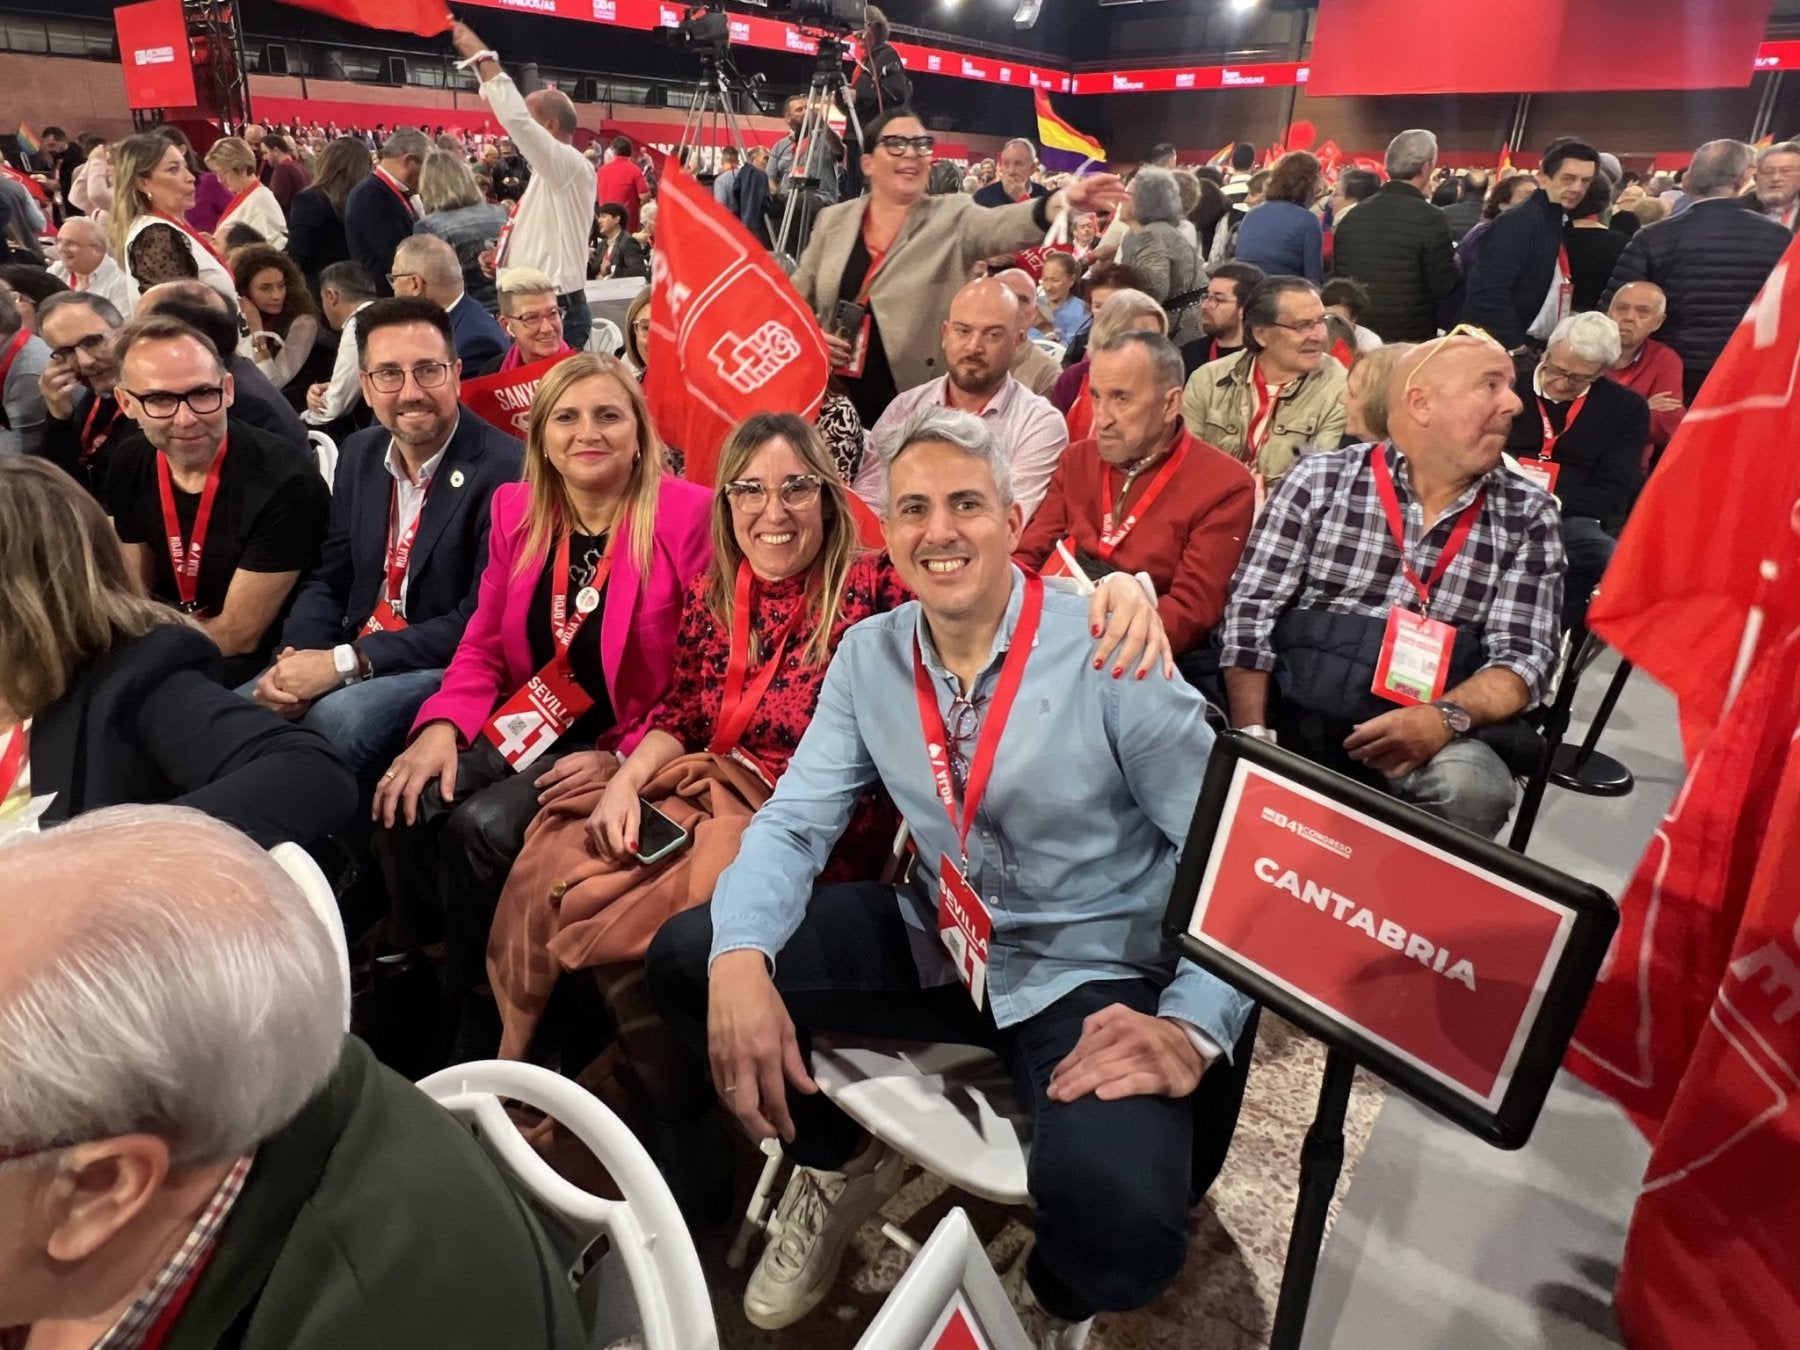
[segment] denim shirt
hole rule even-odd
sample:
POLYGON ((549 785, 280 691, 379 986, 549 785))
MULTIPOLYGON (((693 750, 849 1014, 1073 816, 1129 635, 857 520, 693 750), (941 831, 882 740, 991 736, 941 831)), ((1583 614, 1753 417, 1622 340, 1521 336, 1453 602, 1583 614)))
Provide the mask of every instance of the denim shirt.
MULTIPOLYGON (((968 879, 993 915, 987 988, 996 1025, 1006 1027, 1028 1019, 1087 982, 1145 977, 1164 985, 1159 1014, 1189 1022, 1229 1054, 1250 1009, 1250 1000, 1171 951, 1160 929, 1181 842, 1188 831, 1213 738, 1197 691, 1154 672, 1142 682, 1093 668, 1087 600, 1047 586, 1037 639, 968 839, 968 879)), ((937 657, 917 601, 850 627, 830 663, 814 716, 772 798, 752 817, 736 860, 720 877, 713 899, 713 959, 734 949, 758 949, 773 960, 803 921, 814 881, 864 789, 882 782, 911 826, 923 873, 936 876, 942 855, 961 852, 933 783, 913 684, 915 635, 944 714, 960 684, 937 657)), ((936 887, 896 891, 923 986, 935 986, 957 978, 936 936, 936 887)), ((1013 568, 1010 604, 973 695, 985 714, 1023 601, 1023 574, 1013 568)))

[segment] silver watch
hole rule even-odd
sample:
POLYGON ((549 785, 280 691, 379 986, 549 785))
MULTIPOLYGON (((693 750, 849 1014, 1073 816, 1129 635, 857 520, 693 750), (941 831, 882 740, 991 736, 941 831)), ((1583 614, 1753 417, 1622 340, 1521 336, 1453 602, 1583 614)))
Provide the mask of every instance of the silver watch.
POLYGON ((1472 717, 1469 711, 1461 705, 1448 699, 1439 699, 1434 701, 1430 705, 1439 711, 1448 732, 1454 737, 1465 735, 1472 729, 1472 717))

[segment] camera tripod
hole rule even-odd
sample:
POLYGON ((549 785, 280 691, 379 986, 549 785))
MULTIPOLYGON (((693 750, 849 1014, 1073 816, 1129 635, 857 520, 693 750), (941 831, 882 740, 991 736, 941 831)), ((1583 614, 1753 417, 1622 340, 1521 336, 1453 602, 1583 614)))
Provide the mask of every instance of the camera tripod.
POLYGON ((809 171, 819 160, 815 139, 830 134, 826 116, 833 98, 839 98, 845 111, 848 127, 858 145, 863 139, 843 68, 844 48, 839 36, 820 37, 814 73, 807 95, 807 105, 801 128, 794 138, 795 156, 783 183, 784 209, 775 245, 776 256, 786 262, 797 259, 810 232, 811 211, 802 219, 802 196, 805 189, 817 186, 818 180, 809 171))
POLYGON ((702 51, 703 74, 689 92, 689 106, 677 151, 677 161, 710 187, 718 172, 701 173, 700 158, 707 147, 716 148, 724 144, 720 136, 721 126, 738 153, 740 167, 750 168, 748 147, 731 98, 735 88, 760 109, 760 104, 750 83, 733 66, 728 56, 702 51))

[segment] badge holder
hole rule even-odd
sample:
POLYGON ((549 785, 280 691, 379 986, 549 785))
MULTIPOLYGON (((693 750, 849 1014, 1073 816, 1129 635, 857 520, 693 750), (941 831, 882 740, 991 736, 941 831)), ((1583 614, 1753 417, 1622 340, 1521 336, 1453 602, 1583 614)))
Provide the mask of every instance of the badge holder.
POLYGON ((978 1011, 984 1008, 989 951, 993 924, 991 915, 967 880, 963 869, 946 853, 941 856, 937 923, 939 938, 952 960, 959 978, 969 992, 978 1011))
POLYGON ((1516 461, 1519 473, 1551 496, 1555 496, 1555 487, 1561 466, 1553 460, 1546 460, 1539 458, 1521 458, 1516 461))
POLYGON ((1456 633, 1455 627, 1396 606, 1390 612, 1371 689, 1377 696, 1404 705, 1428 704, 1444 695, 1456 633))

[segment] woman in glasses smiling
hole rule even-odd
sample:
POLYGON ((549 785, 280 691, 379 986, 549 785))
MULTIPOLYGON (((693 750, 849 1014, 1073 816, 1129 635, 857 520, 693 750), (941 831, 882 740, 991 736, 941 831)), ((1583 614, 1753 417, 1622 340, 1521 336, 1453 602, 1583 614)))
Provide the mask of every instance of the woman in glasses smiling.
POLYGON ((911 388, 941 375, 940 326, 974 262, 1040 245, 1053 220, 1065 209, 1078 213, 1116 205, 1127 196, 1116 175, 1100 174, 1075 180, 1050 197, 993 208, 980 207, 967 194, 928 195, 933 139, 910 108, 893 108, 866 124, 862 170, 869 184, 869 195, 826 208, 818 216, 793 282, 821 320, 835 367, 866 426, 873 426, 899 389, 911 388))

